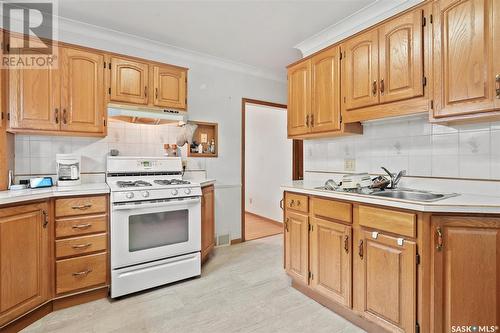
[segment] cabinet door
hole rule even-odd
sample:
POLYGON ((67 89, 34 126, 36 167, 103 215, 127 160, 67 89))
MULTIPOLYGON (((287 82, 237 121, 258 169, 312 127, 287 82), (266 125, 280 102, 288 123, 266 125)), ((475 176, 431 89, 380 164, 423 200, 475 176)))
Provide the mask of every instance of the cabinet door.
POLYGON ((288 71, 288 109, 287 113, 288 117, 288 136, 301 135, 309 132, 309 123, 311 103, 310 94, 311 96, 310 69, 310 61, 305 61, 290 67, 288 71))
MULTIPOLYGON (((37 69, 24 69, 16 68, 8 70, 9 84, 9 104, 10 120, 9 127, 17 129, 38 130, 59 130, 60 111, 60 82, 59 71, 48 64, 48 67, 37 69)), ((11 38, 11 42, 15 42, 17 38, 11 38)), ((20 39, 18 43, 23 43, 20 39)))
POLYGON ((355 296, 361 302, 359 310, 363 316, 391 331, 397 332, 414 333, 416 321, 416 243, 405 239, 399 244, 398 239, 394 237, 379 234, 374 238, 372 232, 360 229, 358 248, 355 257, 358 262, 357 266, 360 271, 356 273, 354 293, 361 293, 355 296))
POLYGON ((208 255, 209 255, 215 245, 215 222, 214 199, 214 186, 209 186, 202 189, 203 193, 202 200, 202 233, 201 237, 202 249, 202 261, 208 255))
POLYGON ((345 54, 345 62, 343 59, 343 69, 342 76, 345 110, 350 110, 374 105, 379 103, 378 84, 379 71, 378 64, 378 30, 373 30, 348 40, 341 47, 345 54))
POLYGON ((434 117, 442 117, 490 111, 500 107, 500 101, 496 98, 495 83, 495 78, 500 72, 500 58, 493 50, 500 51, 500 38, 499 17, 500 3, 496 0, 443 0, 435 2, 434 7, 435 21, 433 25, 434 33, 434 86, 435 100, 434 117))
POLYGON ((104 97, 104 56, 101 54, 68 48, 60 48, 61 60, 60 64, 61 80, 61 104, 62 112, 61 129, 66 131, 99 133, 103 133, 104 121, 104 110, 105 106, 104 97))
POLYGON ((154 76, 154 106, 182 109, 186 109, 186 70, 172 67, 161 66, 154 66, 153 74, 154 76))
POLYGON ((312 89, 312 111, 310 121, 312 132, 321 132, 339 130, 340 128, 340 56, 338 47, 334 47, 323 52, 313 57, 311 61, 312 89))
POLYGON ((25 313, 48 300, 51 293, 51 271, 49 229, 49 225, 44 223, 47 217, 48 207, 46 203, 41 203, 1 209, 0 214, 0 326, 13 319, 25 313))
POLYGON ((285 213, 285 268, 288 274, 293 278, 306 284, 308 283, 308 232, 309 224, 307 215, 298 214, 287 211, 285 213))
POLYGON ((380 76, 379 80, 380 102, 384 103, 413 98, 419 96, 423 96, 423 67, 424 57, 422 40, 423 32, 422 18, 423 14, 421 8, 394 19, 383 25, 379 28, 379 46, 380 76))
POLYGON ((124 102, 136 104, 148 104, 148 64, 132 60, 115 57, 111 57, 111 94, 110 99, 111 101, 124 102))
POLYGON ((310 285, 314 289, 329 298, 350 308, 351 305, 352 259, 351 252, 351 227, 338 223, 327 221, 322 219, 312 218, 311 223, 312 227, 310 243, 311 277, 310 285))
POLYGON ((432 217, 432 224, 434 235, 432 243, 432 263, 433 267, 431 280, 433 300, 431 303, 432 307, 430 312, 433 317, 431 331, 437 333, 452 332, 452 326, 467 326, 471 325, 484 326, 494 326, 500 324, 500 222, 500 218, 444 217, 432 217))

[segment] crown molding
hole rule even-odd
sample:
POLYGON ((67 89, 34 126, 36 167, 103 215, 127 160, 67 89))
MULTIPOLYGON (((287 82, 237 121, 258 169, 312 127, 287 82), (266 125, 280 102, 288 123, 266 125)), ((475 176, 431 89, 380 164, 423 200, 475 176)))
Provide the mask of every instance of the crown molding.
POLYGON ((372 26, 392 16, 423 2, 427 0, 376 0, 376 1, 338 22, 332 25, 294 46, 297 49, 302 53, 304 58, 322 49, 338 42, 348 37, 372 26))
POLYGON ((283 83, 286 83, 286 70, 281 71, 263 68, 241 63, 207 54, 179 47, 134 35, 62 17, 58 17, 54 22, 57 28, 55 39, 60 41, 127 55, 145 58, 144 54, 153 54, 148 59, 160 62, 168 62, 174 65, 185 67, 191 67, 192 63, 209 65, 228 70, 283 83))

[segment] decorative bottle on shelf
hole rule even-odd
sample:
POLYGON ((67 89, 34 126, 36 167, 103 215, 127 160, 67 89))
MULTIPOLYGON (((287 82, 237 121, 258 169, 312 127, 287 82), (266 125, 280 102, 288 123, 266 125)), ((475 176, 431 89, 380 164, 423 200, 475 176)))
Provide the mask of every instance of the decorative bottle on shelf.
POLYGON ((215 153, 215 139, 212 139, 209 147, 209 152, 213 154, 215 153))

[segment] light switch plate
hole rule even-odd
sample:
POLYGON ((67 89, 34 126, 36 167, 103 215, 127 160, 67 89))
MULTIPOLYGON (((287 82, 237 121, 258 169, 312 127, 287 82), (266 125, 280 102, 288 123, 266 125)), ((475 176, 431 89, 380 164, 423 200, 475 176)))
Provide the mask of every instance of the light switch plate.
POLYGON ((345 159, 344 162, 344 170, 347 171, 355 171, 355 159, 345 159))

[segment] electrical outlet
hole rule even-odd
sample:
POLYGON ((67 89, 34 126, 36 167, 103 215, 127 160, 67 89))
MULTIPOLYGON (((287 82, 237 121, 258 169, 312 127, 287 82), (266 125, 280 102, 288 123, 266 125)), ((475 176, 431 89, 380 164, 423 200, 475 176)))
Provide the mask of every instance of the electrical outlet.
POLYGON ((344 162, 344 170, 347 171, 355 171, 355 159, 345 159, 344 162))

